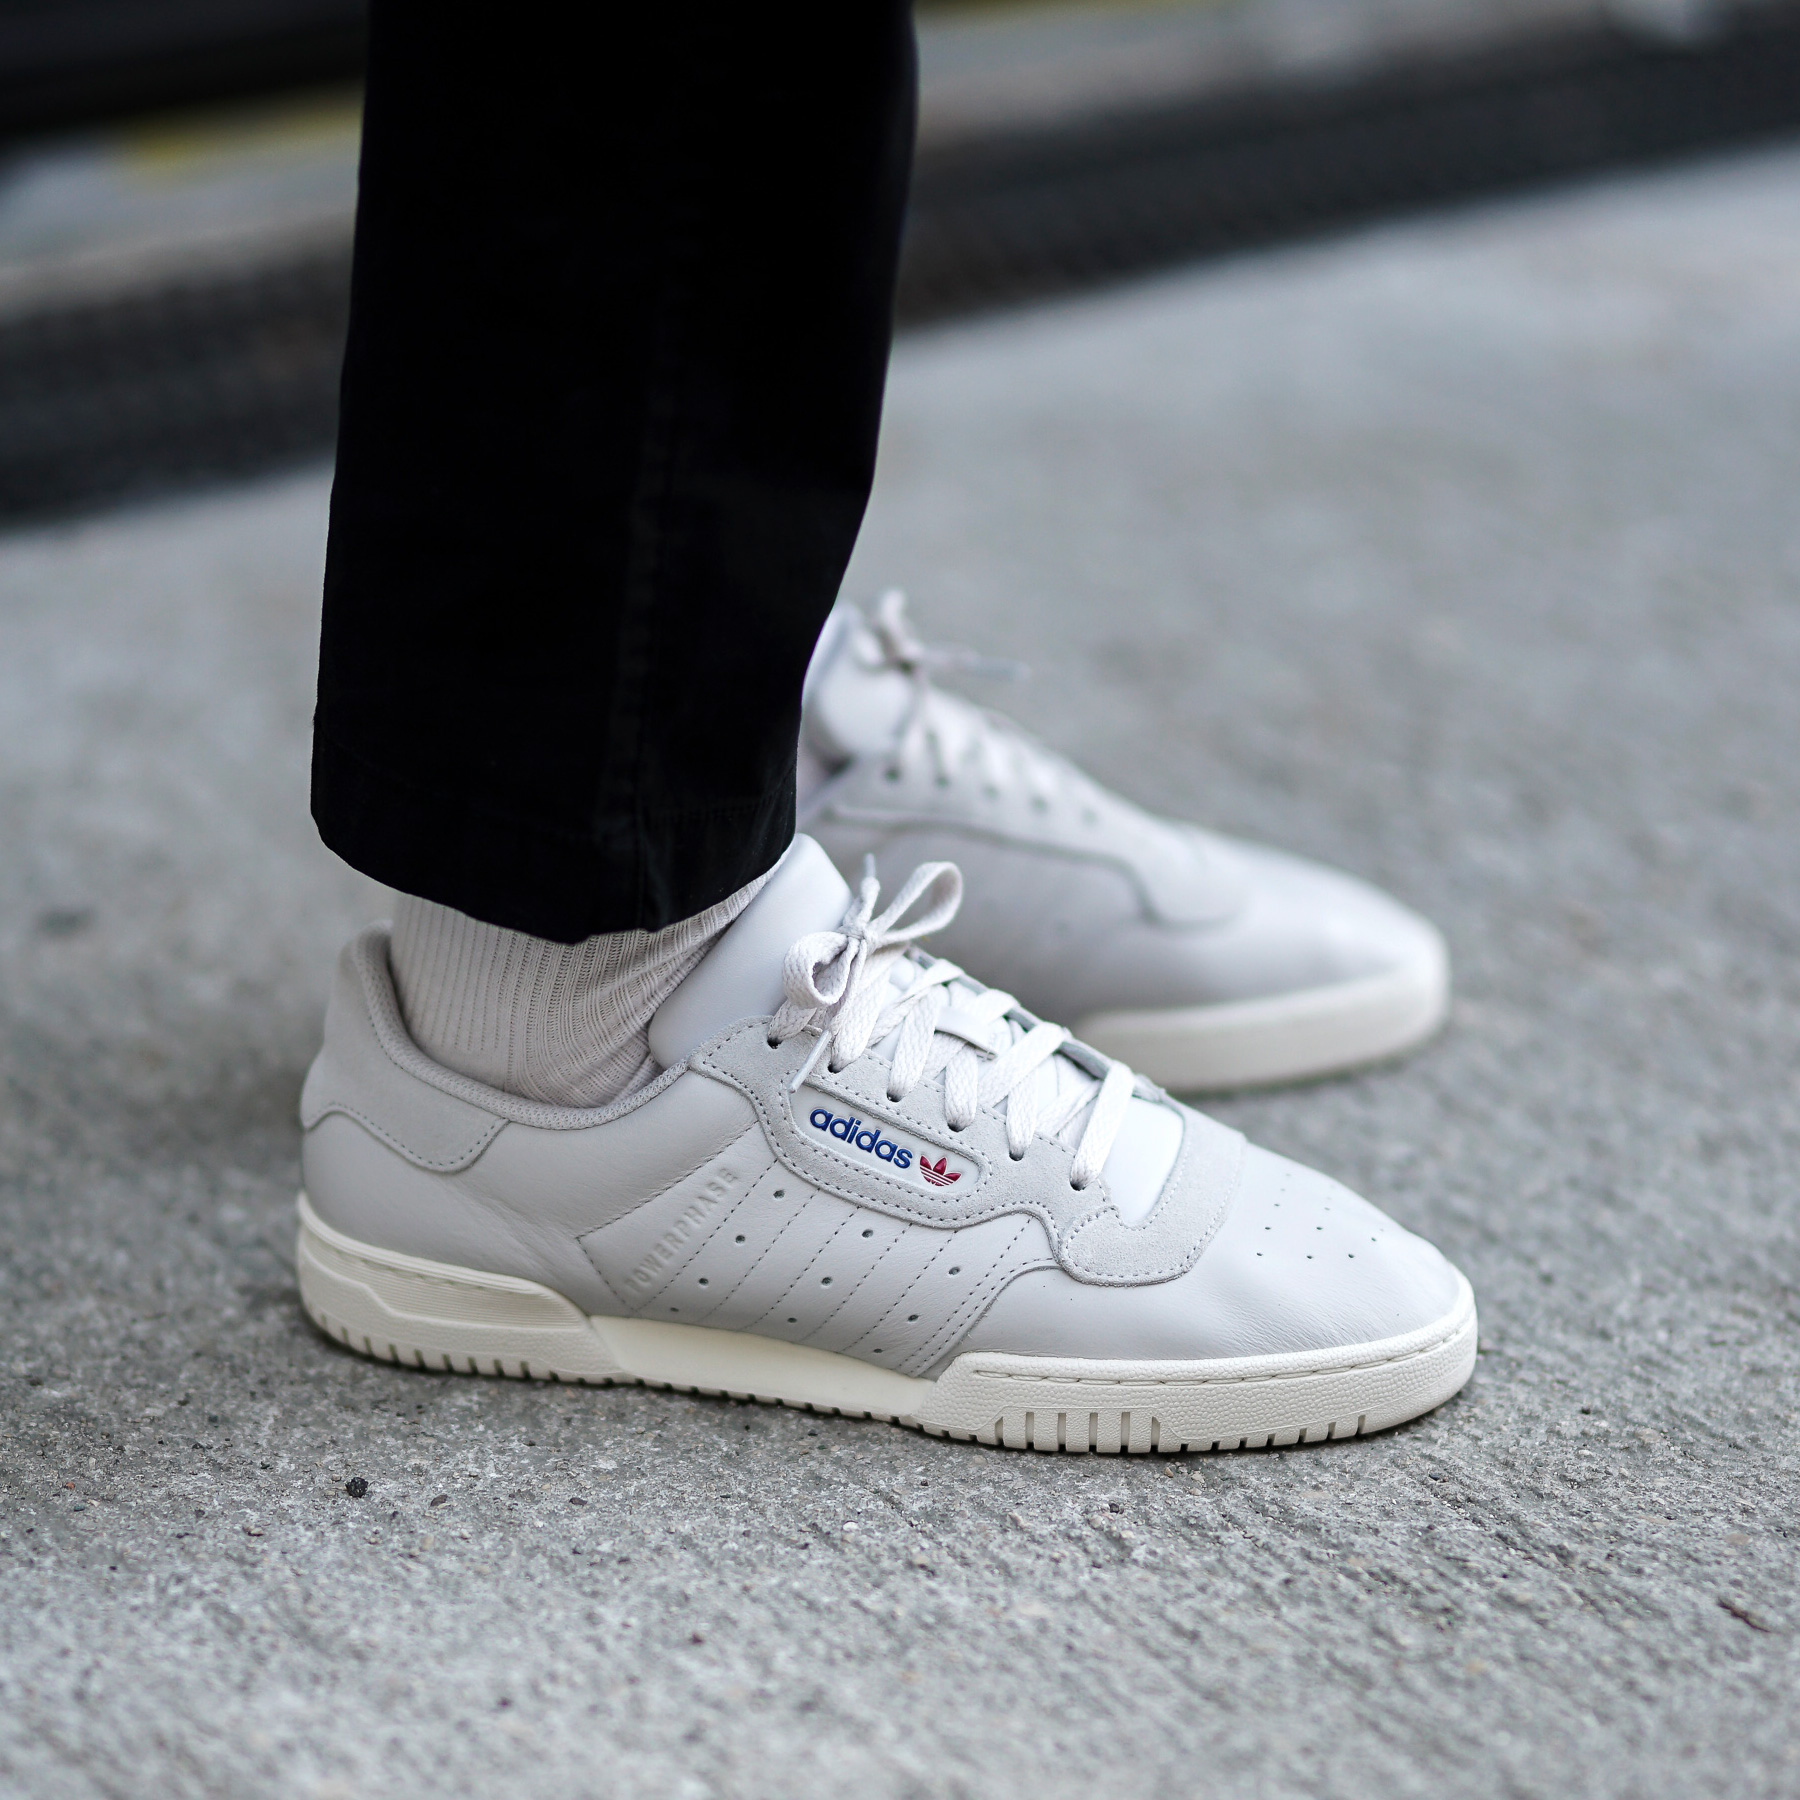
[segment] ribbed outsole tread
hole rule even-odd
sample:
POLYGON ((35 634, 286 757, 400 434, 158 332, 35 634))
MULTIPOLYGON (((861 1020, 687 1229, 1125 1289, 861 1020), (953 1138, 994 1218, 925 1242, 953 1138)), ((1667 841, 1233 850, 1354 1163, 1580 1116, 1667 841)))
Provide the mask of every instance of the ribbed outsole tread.
POLYGON ((968 1432, 925 1424, 901 1414, 821 1405, 743 1389, 675 1383, 627 1375, 596 1377, 568 1374, 518 1358, 459 1356, 358 1333, 307 1298, 306 1311, 317 1328, 332 1341, 368 1358, 426 1372, 541 1381, 600 1388, 635 1387, 740 1403, 780 1406, 807 1413, 898 1425, 941 1440, 1044 1453, 1187 1455, 1284 1448, 1352 1439, 1364 1434, 1366 1416, 1226 1439, 1168 1438, 1158 1416, 1129 1410, 1060 1411, 997 1417, 986 1430, 968 1432))

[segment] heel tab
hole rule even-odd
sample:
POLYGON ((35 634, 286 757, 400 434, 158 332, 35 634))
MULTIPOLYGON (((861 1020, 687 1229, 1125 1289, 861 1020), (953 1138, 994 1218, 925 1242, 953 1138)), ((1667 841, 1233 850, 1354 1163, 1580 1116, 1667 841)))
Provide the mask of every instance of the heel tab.
POLYGON ((445 1174, 466 1167, 477 1158, 507 1122, 504 1117, 466 1097, 446 1092, 429 1078, 432 1067, 406 1031, 388 965, 389 923, 383 920, 361 930, 340 951, 326 1013, 323 1045, 309 1070, 301 1095, 300 1124, 309 1132, 333 1112, 350 1117, 386 1145, 420 1168, 445 1174))
POLYGON ((685 1065, 670 1067, 648 1085, 602 1108, 565 1108, 523 1099, 438 1064, 417 1045, 406 1027, 389 964, 390 924, 382 920, 360 930, 340 952, 325 1020, 324 1043, 307 1076, 301 1098, 301 1125, 309 1132, 329 1113, 346 1114, 420 1168, 446 1173, 468 1166, 507 1123, 554 1131, 581 1130, 607 1123, 649 1102, 683 1076, 685 1065))

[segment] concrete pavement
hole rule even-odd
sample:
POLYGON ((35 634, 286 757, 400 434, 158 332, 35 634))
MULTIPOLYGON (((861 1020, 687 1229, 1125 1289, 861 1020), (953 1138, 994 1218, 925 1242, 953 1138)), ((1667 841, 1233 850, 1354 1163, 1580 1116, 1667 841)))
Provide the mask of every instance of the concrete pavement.
POLYGON ((1471 1389, 1437 1415, 1375 1441, 1209 1459, 1048 1458, 948 1445, 883 1427, 706 1401, 407 1374, 335 1351, 301 1317, 290 1277, 297 1099, 337 942, 383 901, 317 845, 304 806, 325 481, 322 473, 0 542, 0 1246, 0 1790, 35 1795, 1062 1795, 1782 1795, 1800 1786, 1795 1501, 1800 1495, 1800 962, 1800 506, 1800 154, 1787 151, 1399 227, 905 340, 897 355, 880 484, 850 588, 905 583, 928 630, 1032 661, 1035 681, 994 698, 1142 800, 1335 860, 1388 885, 1446 926, 1461 978, 1452 1031, 1407 1066, 1215 1109, 1273 1147, 1325 1166, 1440 1243, 1476 1282, 1486 1343, 1471 1389))

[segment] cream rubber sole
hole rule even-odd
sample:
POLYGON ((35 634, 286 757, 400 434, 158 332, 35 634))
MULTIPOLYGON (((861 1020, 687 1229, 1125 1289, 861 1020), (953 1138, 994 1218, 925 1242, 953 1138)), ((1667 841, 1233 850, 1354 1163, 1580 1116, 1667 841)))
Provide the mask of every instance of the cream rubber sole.
POLYGON ((1321 1077, 1372 1063, 1416 1047, 1440 1029, 1448 1013, 1450 988, 1448 953, 1435 936, 1429 953, 1390 973, 1251 1001, 1181 1008, 1122 1010, 1091 1014, 1072 1029, 1080 1040, 1146 1074, 1165 1089, 1178 1093, 1227 1090, 1321 1077))
POLYGON ((325 1225, 302 1192, 296 1259, 305 1310, 327 1336, 373 1358, 433 1370, 593 1384, 634 1383, 889 1421, 942 1436, 1021 1449, 1145 1453, 1257 1448, 1360 1436, 1402 1423, 1440 1405, 1466 1385, 1477 1353, 1477 1321, 1472 1290, 1461 1280, 1457 1304, 1440 1322, 1405 1336, 1340 1350, 1196 1362, 1133 1362, 965 1352, 934 1380, 906 1377, 841 1355, 739 1332, 588 1315, 546 1286, 378 1249, 325 1225))

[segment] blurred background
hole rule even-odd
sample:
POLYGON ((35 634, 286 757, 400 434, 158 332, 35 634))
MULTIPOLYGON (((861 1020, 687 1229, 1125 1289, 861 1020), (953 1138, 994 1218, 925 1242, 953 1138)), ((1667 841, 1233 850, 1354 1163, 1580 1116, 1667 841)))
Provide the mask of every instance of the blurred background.
MULTIPOLYGON (((963 2, 920 9, 923 121, 900 302, 903 324, 918 324, 1412 208, 1768 136, 1800 128, 1800 0, 1136 0, 1059 4, 963 2)), ((0 518, 27 519, 315 457, 331 445, 354 199, 362 20, 357 0, 2 0, 0 21, 0 518)))

